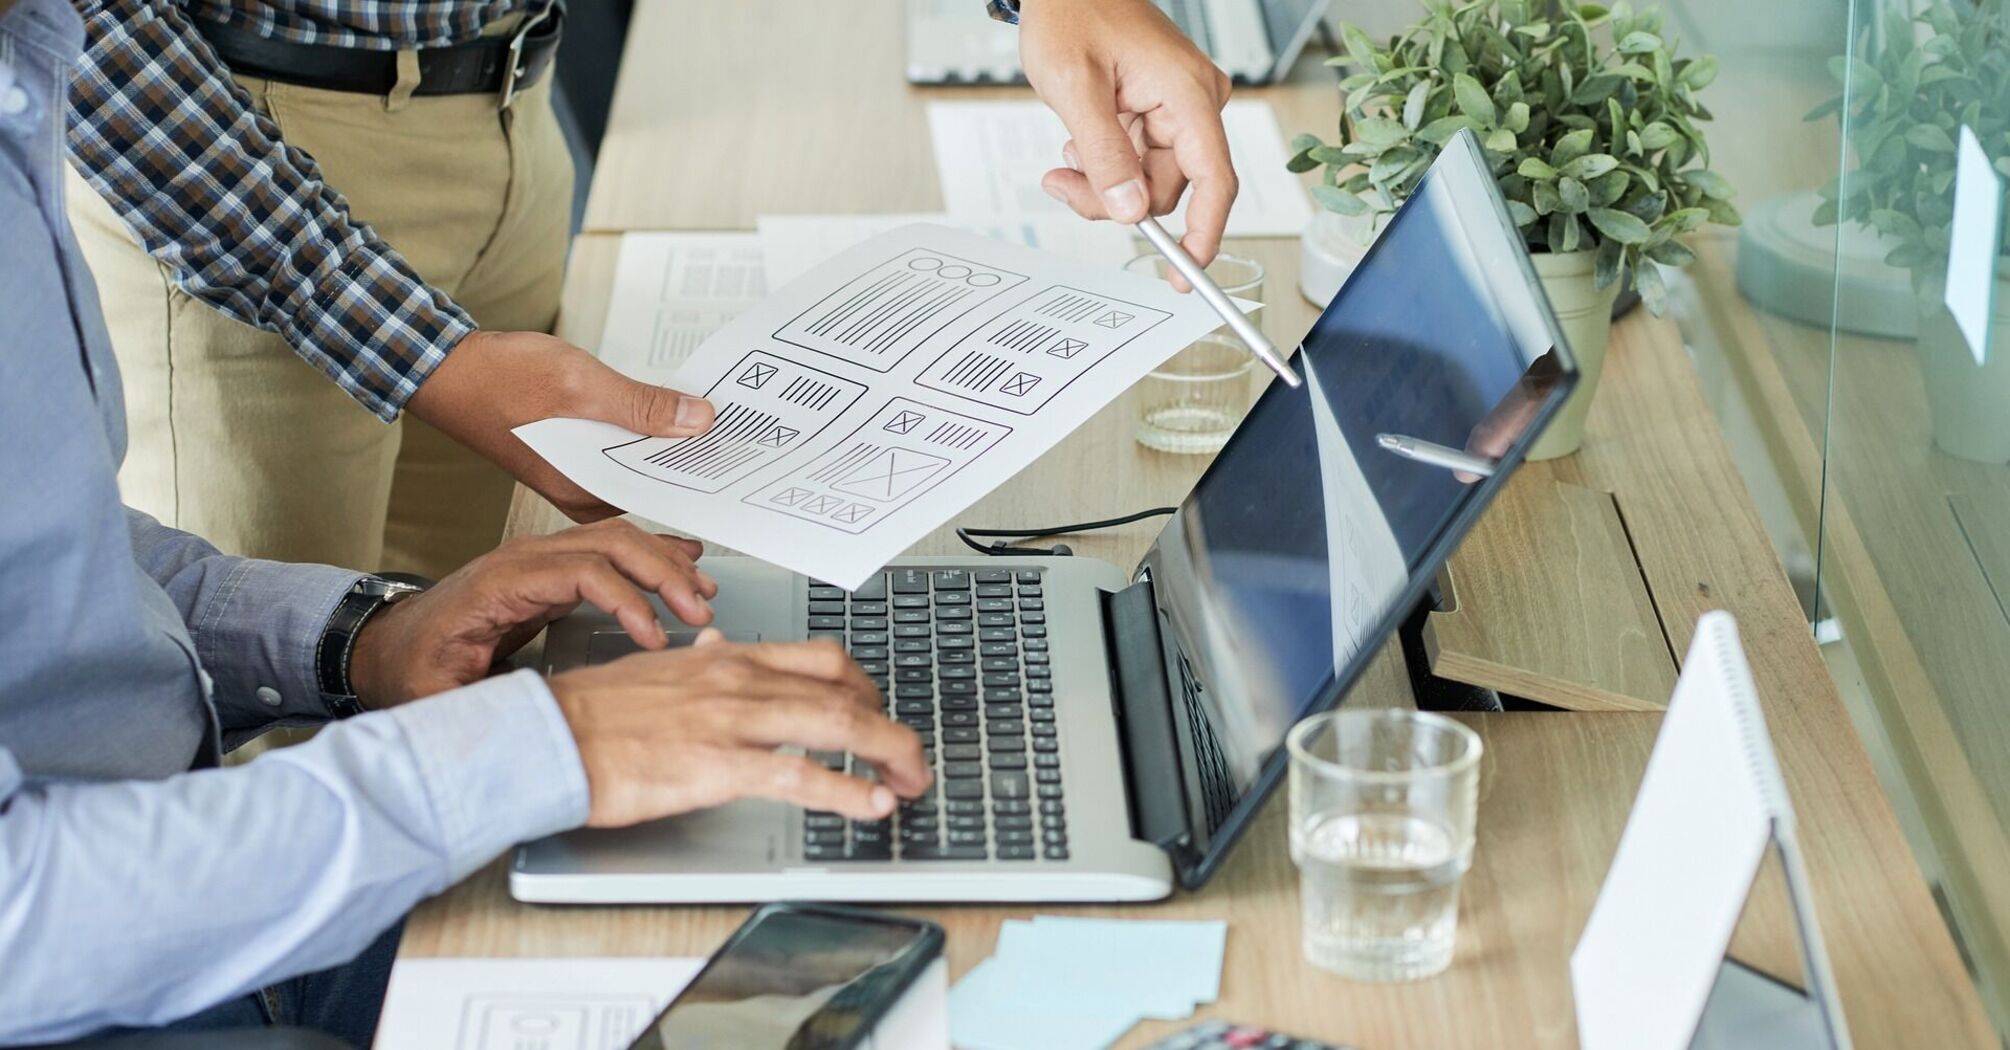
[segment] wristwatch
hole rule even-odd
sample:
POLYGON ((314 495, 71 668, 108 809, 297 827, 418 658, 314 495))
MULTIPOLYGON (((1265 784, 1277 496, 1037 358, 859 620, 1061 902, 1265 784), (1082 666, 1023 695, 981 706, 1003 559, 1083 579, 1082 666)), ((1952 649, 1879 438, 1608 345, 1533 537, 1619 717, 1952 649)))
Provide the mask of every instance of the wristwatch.
POLYGON ((986 9, 991 18, 1003 22, 1016 25, 1020 22, 1020 14, 1021 0, 986 0, 986 9))
POLYGON ((325 705, 338 718, 352 717, 364 709, 350 681, 350 663, 356 639, 363 626, 383 608, 425 590, 423 586, 374 576, 365 576, 352 586, 331 615, 317 648, 316 657, 318 683, 325 705))

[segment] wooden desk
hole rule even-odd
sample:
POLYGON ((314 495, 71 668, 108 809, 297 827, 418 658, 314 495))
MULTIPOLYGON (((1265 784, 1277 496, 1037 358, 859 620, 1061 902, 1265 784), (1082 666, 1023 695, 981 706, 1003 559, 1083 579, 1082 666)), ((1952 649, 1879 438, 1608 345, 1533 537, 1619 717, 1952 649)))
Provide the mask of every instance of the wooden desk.
MULTIPOLYGON (((1996 1044, 1828 678, 1670 325, 1622 324, 1583 454, 1529 471, 1514 486, 1532 520, 1548 514, 1539 486, 1567 483, 1591 495, 1563 496, 1598 525, 1580 549, 1610 549, 1618 520, 1641 581, 1609 592, 1655 624, 1616 661, 1608 692, 1643 691, 1656 661, 1682 651, 1700 611, 1723 606, 1738 616, 1802 824, 1820 914, 1859 1046, 1986 1047, 1996 1044), (1611 517, 1595 498, 1613 493, 1611 517)), ((1299 963, 1295 890, 1275 803, 1216 882, 1156 907, 1040 909, 1090 914, 1224 917, 1232 925, 1223 1000, 1205 1011, 1382 1050, 1492 1046, 1569 1047, 1575 1044, 1566 962, 1623 821, 1659 717, 1654 713, 1492 715, 1474 721, 1488 743, 1477 867, 1466 883, 1457 963, 1445 976, 1402 987, 1349 985, 1299 963)), ((759 211, 914 211, 940 207, 919 101, 898 79, 898 4, 810 5, 777 0, 657 2, 639 8, 589 215, 594 228, 749 228, 759 211)), ((508 901, 500 862, 416 912, 403 950, 409 955, 700 954, 717 946, 744 908, 533 908, 508 901)), ((1129 438, 1127 406, 1119 403, 969 512, 967 520, 1034 522, 1165 502, 1184 491, 1202 463, 1140 450, 1129 438)), ((584 236, 576 246, 561 333, 590 347, 597 340, 614 259, 613 237, 584 236)), ((1533 591, 1491 578, 1493 602, 1544 593, 1536 614, 1585 623, 1549 572, 1597 574, 1591 553, 1564 567, 1515 561, 1513 543, 1497 541, 1476 572, 1543 579, 1533 591)), ((990 950, 998 923, 1029 908, 919 908, 950 927, 952 971, 959 974, 990 950)), ((1294 243, 1239 242, 1270 264, 1271 335, 1296 339, 1311 315, 1294 297, 1294 243)), ((1325 126, 1333 119, 1331 90, 1302 68, 1299 83, 1266 91, 1287 128, 1325 126)), ((1742 958, 1789 970, 1779 918, 1762 899, 1739 943, 1742 958)), ((1143 549, 1149 526, 1081 541, 1080 552, 1126 565, 1143 549)), ((1407 703, 1401 671, 1386 657, 1352 702, 1407 703)), ((560 523, 539 501, 520 493, 512 531, 548 530, 560 523)), ((916 548, 928 554, 957 549, 941 531, 916 548)), ((1490 621, 1474 628, 1498 642, 1514 625, 1490 621)), ((1131 1034, 1129 1047, 1168 1029, 1160 1024, 1131 1034)))

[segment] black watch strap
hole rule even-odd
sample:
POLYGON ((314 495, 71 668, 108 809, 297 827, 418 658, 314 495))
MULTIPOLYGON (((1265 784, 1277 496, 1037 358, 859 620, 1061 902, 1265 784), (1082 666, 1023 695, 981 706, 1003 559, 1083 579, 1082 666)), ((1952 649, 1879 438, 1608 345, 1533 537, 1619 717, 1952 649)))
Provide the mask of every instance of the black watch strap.
POLYGON ((986 9, 990 16, 995 20, 1017 25, 1020 21, 1021 0, 986 0, 986 9))
POLYGON ((368 620, 388 605, 424 589, 415 585, 366 575, 357 582, 338 604, 324 629, 316 654, 317 680, 324 702, 336 718, 348 718, 364 710, 350 680, 350 662, 357 636, 368 620))

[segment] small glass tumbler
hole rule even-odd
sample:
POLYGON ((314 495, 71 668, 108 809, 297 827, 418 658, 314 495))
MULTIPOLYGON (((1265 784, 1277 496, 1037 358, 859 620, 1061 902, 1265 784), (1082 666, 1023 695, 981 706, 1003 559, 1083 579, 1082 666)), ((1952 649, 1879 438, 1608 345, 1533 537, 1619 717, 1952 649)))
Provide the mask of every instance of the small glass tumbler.
POLYGON ((1313 716, 1294 726, 1286 740, 1290 758, 1290 851, 1301 872, 1302 949, 1310 964, 1361 981, 1412 981, 1439 973, 1449 967, 1455 947, 1459 883, 1470 864, 1474 844, 1481 741, 1471 729, 1437 714, 1398 710, 1345 710, 1313 716))
MULTIPOLYGON (((1179 352, 1139 382, 1134 392, 1136 400, 1135 436, 1146 447, 1173 453, 1204 454, 1220 451, 1252 403, 1252 377, 1259 363, 1241 341, 1223 325, 1179 352)), ((1265 270, 1256 260, 1222 253, 1205 269, 1210 278, 1231 296, 1261 302, 1265 270)), ((1172 267, 1159 255, 1153 254, 1136 257, 1125 266, 1128 271, 1163 280, 1168 278, 1172 267)))

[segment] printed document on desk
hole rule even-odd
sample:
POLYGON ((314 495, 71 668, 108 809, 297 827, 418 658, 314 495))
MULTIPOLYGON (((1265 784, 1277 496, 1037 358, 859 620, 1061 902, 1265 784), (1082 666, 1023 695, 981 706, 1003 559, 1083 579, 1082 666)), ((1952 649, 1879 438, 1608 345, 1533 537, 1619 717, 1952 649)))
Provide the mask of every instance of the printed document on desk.
MULTIPOLYGON (((705 958, 640 957, 632 958, 403 958, 393 968, 374 1050, 624 1050, 701 969, 705 958)), ((946 1050, 949 1040, 947 967, 938 959, 882 1018, 864 1050, 946 1050)))
POLYGON ((647 438, 601 422, 552 418, 517 428, 516 434, 563 473, 601 499, 630 512, 840 586, 852 587, 1046 451, 1161 362, 1220 324, 1204 301, 1137 274, 1090 269, 1034 250, 935 226, 913 225, 875 238, 834 258, 717 331, 672 379, 676 387, 711 399, 718 415, 706 434, 684 439, 647 438))
POLYGON ((757 217, 757 231, 768 285, 779 289, 839 253, 873 237, 912 223, 933 223, 1054 253, 1086 266, 1101 269, 1117 269, 1149 249, 1138 241, 1130 228, 1109 222, 1090 222, 1069 213, 1064 215, 988 218, 942 214, 764 215, 757 217))
POLYGON ((621 237, 617 266, 597 356, 614 368, 636 378, 657 382, 672 374, 706 338, 745 309, 765 299, 768 286, 759 236, 749 233, 636 232, 621 237))
MULTIPOLYGON (((1062 147, 1069 137, 1061 120, 1038 102, 932 102, 927 109, 940 181, 949 213, 959 216, 1071 215, 1071 211, 1041 190, 1041 176, 1062 164, 1062 147)), ((1301 181, 1283 167, 1289 158, 1274 110, 1266 101, 1231 101, 1222 112, 1232 160, 1242 185, 1226 226, 1228 237, 1300 236, 1313 214, 1301 181)), ((1183 234, 1186 200, 1161 222, 1170 231, 1183 234)))

